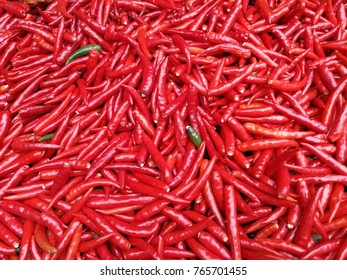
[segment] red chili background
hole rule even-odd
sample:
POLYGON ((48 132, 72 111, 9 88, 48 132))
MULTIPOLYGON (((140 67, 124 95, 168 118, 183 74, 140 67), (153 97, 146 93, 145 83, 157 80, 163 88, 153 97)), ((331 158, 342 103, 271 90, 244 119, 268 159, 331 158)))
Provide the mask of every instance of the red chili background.
POLYGON ((0 259, 64 259, 91 260, 104 259, 282 259, 347 259, 347 63, 346 0, 186 0, 151 0, 141 1, 109 0, 51 1, 45 3, 0 1, 0 259))

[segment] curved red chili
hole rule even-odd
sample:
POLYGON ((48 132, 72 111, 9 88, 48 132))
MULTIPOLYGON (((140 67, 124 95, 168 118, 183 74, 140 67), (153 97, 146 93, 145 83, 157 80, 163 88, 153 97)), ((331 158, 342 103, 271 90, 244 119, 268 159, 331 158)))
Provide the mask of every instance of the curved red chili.
POLYGON ((46 227, 38 223, 35 226, 34 230, 34 234, 35 240, 41 249, 47 252, 51 253, 55 253, 57 252, 57 248, 56 248, 50 244, 49 243, 47 238, 46 227))

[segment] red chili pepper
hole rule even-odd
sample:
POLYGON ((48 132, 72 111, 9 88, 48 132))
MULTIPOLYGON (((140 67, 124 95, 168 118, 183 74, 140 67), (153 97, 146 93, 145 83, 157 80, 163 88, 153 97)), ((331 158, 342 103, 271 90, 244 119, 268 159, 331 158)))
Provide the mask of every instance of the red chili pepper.
POLYGON ((259 178, 264 172, 268 165, 270 161, 273 156, 274 150, 272 149, 265 149, 267 150, 263 150, 257 158, 253 166, 253 173, 255 177, 259 178))
POLYGON ((78 225, 72 237, 71 242, 68 248, 64 259, 69 260, 71 260, 76 259, 76 255, 77 255, 81 238, 82 230, 82 224, 78 225))
POLYGON ((75 219, 69 224, 69 225, 64 234, 61 240, 58 244, 56 248, 57 250, 55 254, 53 255, 52 255, 51 259, 58 259, 64 251, 69 245, 76 229, 80 226, 81 223, 75 219))
POLYGON ((332 172, 333 171, 329 168, 324 166, 320 167, 302 167, 294 165, 286 164, 285 164, 289 169, 301 174, 314 175, 318 175, 331 174, 332 172))
POLYGON ((138 110, 134 110, 133 112, 133 116, 135 120, 136 121, 140 124, 141 128, 150 136, 153 136, 155 130, 152 122, 149 122, 146 118, 146 116, 139 111, 138 110))
POLYGON ((19 237, 21 237, 23 233, 23 226, 21 222, 17 220, 15 216, 3 209, 0 209, 0 219, 4 226, 5 226, 10 230, 16 235, 19 237))
POLYGON ((279 168, 276 179, 276 188, 277 194, 279 198, 285 198, 289 195, 290 189, 290 176, 289 172, 288 167, 285 166, 285 163, 283 163, 279 168))
POLYGON ((317 208, 318 202, 323 191, 323 188, 319 188, 316 192, 313 198, 309 201, 307 206, 304 212, 297 230, 295 236, 294 243, 304 248, 307 248, 308 243, 312 228, 313 224, 313 220, 314 214, 317 208))
POLYGON ((201 259, 204 260, 218 260, 223 259, 223 258, 215 254, 209 250, 200 243, 195 239, 193 238, 191 238, 186 241, 191 250, 201 259))
POLYGON ((203 191, 206 202, 214 215, 217 222, 220 226, 224 226, 224 222, 223 217, 220 210, 219 206, 214 194, 210 183, 208 182, 205 187, 203 191))
POLYGON ((327 164, 331 169, 338 173, 342 175, 347 175, 347 167, 337 161, 333 158, 332 157, 311 145, 306 143, 302 143, 302 145, 306 148, 321 160, 327 164))
POLYGON ((95 158, 91 167, 86 177, 86 179, 88 179, 92 177, 97 171, 105 166, 112 158, 116 152, 116 147, 125 145, 129 140, 128 134, 126 133, 121 133, 114 137, 110 143, 109 144, 106 150, 105 150, 95 158))
POLYGON ((10 2, 1 0, 0 3, 0 8, 5 10, 10 13, 20 18, 24 18, 29 11, 30 11, 30 7, 26 4, 17 2, 11 3, 10 2))
POLYGON ((59 241, 60 241, 65 231, 65 229, 62 223, 58 217, 53 213, 49 211, 46 211, 41 214, 42 224, 46 226, 47 228, 51 230, 54 235, 57 239, 59 241))
POLYGON ((199 92, 207 96, 208 94, 208 92, 204 85, 203 85, 197 80, 186 72, 186 66, 184 65, 179 65, 174 68, 171 71, 173 74, 185 83, 195 87, 198 91, 199 92))
POLYGON ((59 0, 58 3, 58 8, 60 12, 64 17, 69 19, 73 18, 73 16, 67 12, 67 7, 68 1, 66 0, 59 0))
POLYGON ((248 142, 244 142, 238 145, 238 148, 242 151, 254 151, 272 148, 291 147, 298 147, 299 145, 296 141, 292 140, 282 139, 263 139, 261 140, 253 140, 248 142))
POLYGON ((333 240, 324 241, 321 243, 308 249, 308 251, 299 258, 302 259, 306 260, 310 259, 314 259, 312 258, 317 257, 324 255, 326 253, 331 252, 338 248, 341 243, 341 240, 335 240, 337 239, 333 240))
POLYGON ((195 236, 206 227, 209 222, 213 217, 214 216, 212 216, 199 223, 191 225, 189 228, 184 229, 180 231, 176 231, 171 233, 163 234, 162 236, 164 244, 169 245, 176 244, 181 241, 191 238, 195 236))
POLYGON ((188 44, 187 43, 180 35, 176 34, 175 33, 172 37, 173 42, 180 50, 184 55, 186 59, 187 69, 188 75, 191 71, 192 65, 191 55, 188 44))
POLYGON ((81 253, 87 252, 103 244, 109 240, 113 235, 113 233, 108 233, 110 234, 106 234, 89 241, 81 242, 79 245, 79 252, 83 252, 81 253))
POLYGON ((292 110, 284 107, 278 104, 266 101, 263 101, 266 103, 271 106, 276 110, 280 112, 286 116, 291 118, 295 120, 297 122, 304 125, 313 130, 319 133, 323 133, 327 130, 326 126, 321 123, 301 115, 299 115, 292 110))
POLYGON ((304 181, 305 182, 308 184, 312 184, 329 183, 331 182, 336 183, 340 183, 345 184, 345 183, 347 180, 347 176, 343 175, 340 175, 329 174, 325 175, 317 175, 313 176, 307 175, 298 175, 300 176, 293 175, 291 178, 291 182, 295 183, 304 181))
POLYGON ((1 111, 0 116, 0 144, 2 144, 4 139, 8 132, 11 124, 10 122, 11 120, 11 115, 9 111, 7 110, 5 111, 1 111))
POLYGON ((143 167, 140 166, 136 163, 130 163, 118 162, 120 163, 116 163, 110 164, 105 167, 106 169, 125 170, 138 172, 149 175, 156 176, 160 176, 160 172, 154 168, 148 167, 143 166, 143 167))
POLYGON ((34 234, 35 240, 41 249, 47 252, 52 253, 56 253, 58 249, 49 244, 47 237, 46 230, 46 228, 42 225, 38 223, 35 225, 34 234))
POLYGON ((298 256, 301 256, 304 252, 305 254, 305 249, 292 243, 288 242, 284 240, 275 239, 269 238, 258 238, 257 241, 265 245, 267 245, 271 247, 273 249, 281 250, 281 251, 290 253, 291 254, 298 256))
POLYGON ((277 232, 279 230, 279 226, 278 223, 274 222, 265 226, 260 230, 257 233, 255 237, 255 239, 264 238, 268 237, 273 234, 277 232))
POLYGON ((242 125, 236 118, 232 117, 231 116, 228 120, 228 124, 234 132, 237 138, 244 142, 253 140, 252 139, 252 138, 242 125))
POLYGON ((30 207, 29 207, 24 204, 20 202, 14 201, 6 201, 2 200, 1 202, 0 200, 0 208, 6 210, 11 213, 19 216, 33 221, 39 223, 41 222, 41 217, 39 212, 30 207))
POLYGON ((100 186, 111 186, 120 187, 117 183, 107 179, 100 178, 96 178, 94 179, 90 179, 77 184, 72 186, 72 187, 69 191, 66 196, 67 201, 71 201, 78 197, 78 196, 95 187, 100 186))
POLYGON ((244 79, 252 73, 254 68, 256 64, 254 63, 253 63, 245 69, 244 70, 242 73, 233 80, 216 88, 210 90, 210 95, 215 96, 216 96, 220 95, 229 91, 242 82, 243 80, 244 79))
POLYGON ((147 107, 147 105, 141 96, 139 92, 132 88, 126 85, 123 86, 127 89, 130 94, 134 99, 138 107, 141 112, 145 117, 148 123, 152 122, 151 121, 150 113, 147 107))
MULTIPOLYGON (((270 195, 266 194, 261 191, 258 190, 251 187, 248 188, 257 196, 259 200, 269 204, 278 206, 282 207, 289 207, 294 205, 294 203, 293 202, 286 199, 277 199, 277 198, 270 195)), ((224 180, 225 180, 231 184, 234 182, 230 179, 231 178, 227 179, 226 174, 221 173, 222 176, 224 180)), ((235 175, 237 173, 234 173, 234 177, 235 175)))
POLYGON ((150 255, 153 259, 160 260, 160 258, 159 254, 154 248, 151 244, 148 243, 144 240, 140 238, 134 237, 130 237, 129 240, 132 245, 140 249, 141 249, 150 255))
POLYGON ((214 237, 211 234, 204 231, 200 233, 198 237, 198 241, 203 245, 209 250, 219 256, 226 260, 228 260, 232 259, 232 257, 230 253, 230 250, 214 237))
POLYGON ((216 160, 216 157, 213 157, 208 163, 205 169, 203 170, 202 175, 196 183, 196 185, 187 192, 184 197, 185 198, 188 200, 192 200, 195 199, 204 186, 208 179, 213 169, 214 164, 216 160))
POLYGON ((6 255, 14 255, 16 254, 16 250, 13 246, 9 246, 0 241, 0 253, 6 255))
POLYGON ((151 176, 144 174, 143 174, 136 172, 132 172, 132 173, 136 178, 145 183, 154 187, 168 191, 170 191, 170 189, 168 185, 161 180, 159 180, 151 176))
POLYGON ((242 259, 240 238, 237 219, 236 202, 235 197, 235 193, 234 187, 233 187, 229 185, 224 187, 224 193, 225 207, 227 222, 227 230, 230 244, 232 252, 232 258, 237 260, 238 259, 242 259))
POLYGON ((19 153, 23 153, 28 152, 33 150, 52 149, 59 149, 60 147, 59 145, 47 143, 37 142, 26 142, 16 141, 11 144, 13 150, 19 153))
POLYGON ((29 252, 30 242, 34 232, 35 224, 33 221, 29 220, 25 220, 24 224, 23 225, 23 233, 21 241, 19 256, 20 260, 23 260, 27 258, 29 252))
POLYGON ((260 125, 247 122, 247 123, 244 124, 244 128, 248 131, 254 134, 277 138, 284 138, 289 139, 287 138, 295 139, 302 138, 313 135, 315 133, 311 131, 293 131, 277 130, 263 127, 260 125))
POLYGON ((51 122, 59 117, 69 104, 71 97, 71 93, 76 87, 73 85, 66 90, 69 92, 69 93, 63 102, 54 110, 48 115, 50 116, 45 116, 45 118, 42 118, 40 122, 36 124, 35 130, 38 134, 40 131, 40 130, 46 126, 51 122))
POLYGON ((329 201, 329 207, 330 211, 329 216, 329 222, 332 222, 339 208, 342 201, 343 194, 344 192, 344 188, 343 184, 335 184, 331 195, 329 201))
POLYGON ((91 209, 84 206, 83 211, 83 212, 87 215, 89 219, 97 224, 100 229, 106 233, 114 233, 114 234, 110 239, 111 242, 115 245, 122 249, 127 250, 130 248, 130 244, 128 240, 123 236, 117 232, 115 232, 112 228, 112 227, 102 216, 91 209))
POLYGON ((12 247, 18 249, 20 243, 18 237, 8 229, 5 225, 1 224, 0 223, 0 228, 1 238, 0 238, 3 242, 12 247))
POLYGON ((294 229, 292 228, 296 227, 299 222, 301 214, 302 214, 302 210, 299 204, 298 204, 294 206, 290 208, 289 207, 287 218, 287 227, 290 229, 294 229))
POLYGON ((265 226, 273 222, 284 215, 285 214, 286 214, 287 209, 284 207, 277 207, 270 215, 262 217, 253 223, 248 227, 246 228, 245 232, 248 233, 252 232, 256 230, 260 229, 265 226))
POLYGON ((338 162, 345 163, 347 159, 346 150, 347 152, 347 133, 343 133, 336 143, 336 148, 337 148, 336 152, 335 157, 338 162))
POLYGON ((145 144, 148 151, 152 156, 153 159, 155 163, 161 171, 164 177, 165 181, 169 184, 172 180, 172 175, 169 169, 165 160, 159 151, 158 151, 153 142, 145 133, 142 133, 142 137, 144 138, 144 144, 145 144))
POLYGON ((333 111, 333 107, 335 106, 337 99, 346 86, 347 84, 347 79, 345 78, 344 78, 329 96, 327 100, 325 106, 326 104, 325 108, 322 113, 321 118, 323 124, 327 125, 331 123, 332 115, 333 111))
POLYGON ((331 142, 335 142, 342 136, 345 125, 347 121, 347 102, 344 102, 344 103, 340 109, 339 110, 337 114, 329 132, 328 137, 331 142))
POLYGON ((347 221, 347 217, 345 216, 341 216, 341 217, 334 219, 331 223, 323 224, 324 231, 327 232, 333 231, 341 228, 345 227, 347 221))
POLYGON ((251 251, 255 251, 259 254, 263 253, 270 254, 271 258, 269 259, 282 259, 280 260, 287 259, 294 259, 294 257, 291 257, 286 254, 283 254, 273 249, 268 247, 261 243, 256 240, 247 239, 245 238, 241 238, 241 244, 243 248, 253 250, 251 251))
POLYGON ((26 165, 22 165, 16 170, 11 178, 4 184, 0 190, 0 198, 2 198, 5 194, 6 190, 10 189, 14 187, 19 183, 21 182, 24 177, 25 172, 26 172, 29 167, 26 165))

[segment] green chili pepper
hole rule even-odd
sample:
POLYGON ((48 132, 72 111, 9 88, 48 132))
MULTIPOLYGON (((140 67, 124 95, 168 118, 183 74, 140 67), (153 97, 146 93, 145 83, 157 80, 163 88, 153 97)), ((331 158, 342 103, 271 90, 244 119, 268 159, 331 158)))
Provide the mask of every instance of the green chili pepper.
POLYGON ((190 126, 186 126, 186 129, 189 137, 192 142, 196 148, 198 148, 202 141, 201 137, 200 136, 195 129, 190 126))
POLYGON ((54 133, 49 133, 51 134, 47 134, 43 136, 38 140, 40 141, 47 141, 52 139, 54 135, 54 133))
POLYGON ((97 50, 99 53, 101 50, 101 49, 100 45, 94 44, 91 44, 87 45, 78 49, 73 53, 69 56, 66 62, 66 64, 67 64, 75 59, 89 54, 90 50, 93 49, 97 50))

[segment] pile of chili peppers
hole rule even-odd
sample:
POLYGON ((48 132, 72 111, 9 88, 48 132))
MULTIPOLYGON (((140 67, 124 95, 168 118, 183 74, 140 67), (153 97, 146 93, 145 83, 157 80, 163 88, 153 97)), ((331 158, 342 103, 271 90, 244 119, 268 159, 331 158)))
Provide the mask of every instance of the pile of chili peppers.
POLYGON ((346 1, 342 0, 146 0, 83 0, 75 1, 57 0, 43 6, 31 7, 23 3, 0 1, 0 259, 76 259, 80 260, 117 259, 347 259, 347 166, 347 62, 346 1))

